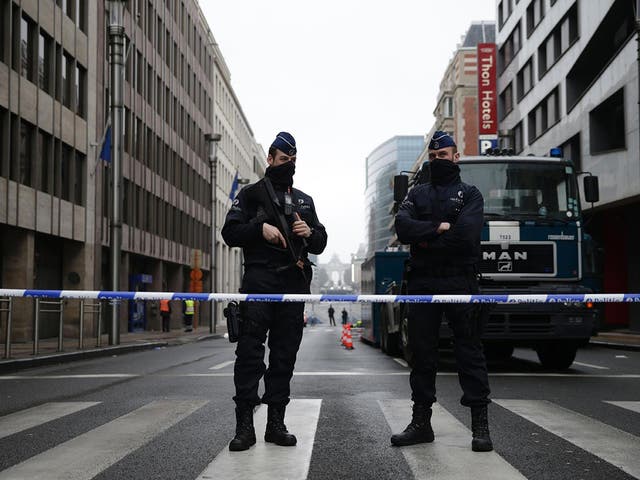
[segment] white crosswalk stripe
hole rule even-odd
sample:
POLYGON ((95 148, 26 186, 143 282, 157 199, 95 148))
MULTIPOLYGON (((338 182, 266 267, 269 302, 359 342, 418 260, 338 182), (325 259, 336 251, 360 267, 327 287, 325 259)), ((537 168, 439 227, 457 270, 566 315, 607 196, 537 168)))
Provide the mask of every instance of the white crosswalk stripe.
POLYGON ((521 400, 501 399, 494 402, 567 441, 610 463, 636 478, 640 478, 640 438, 591 418, 564 408, 544 400, 521 400))
POLYGON ((637 413, 640 413, 640 401, 607 401, 605 402, 637 413))
POLYGON ((57 419, 101 403, 99 402, 53 402, 41 405, 0 417, 0 439, 8 436, 37 426, 44 423, 57 419))
POLYGON ((188 400, 186 401, 154 401, 138 409, 31 458, 0 473, 0 480, 16 480, 20 479, 41 480, 89 480, 134 450, 148 442, 154 437, 189 415, 208 402, 201 400, 188 400))
MULTIPOLYGON (((525 477, 495 452, 484 453, 480 455, 471 451, 471 433, 465 426, 438 404, 434 404, 433 408, 432 425, 437 439, 432 443, 400 448, 416 479, 432 479, 453 480, 483 478, 490 478, 494 480, 501 480, 524 479, 525 477)), ((403 431, 411 417, 411 407, 410 402, 403 400, 387 400, 378 402, 393 433, 403 431)))
MULTIPOLYGON (((0 479, 89 480, 125 458, 207 404, 209 400, 195 399, 154 401, 0 472, 0 479)), ((263 442, 263 435, 266 424, 266 406, 259 407, 254 417, 257 444, 246 452, 230 452, 225 444, 199 476, 198 480, 251 478, 255 480, 278 478, 301 480, 309 475, 317 428, 320 421, 321 399, 293 399, 287 407, 286 424, 299 440, 295 448, 285 448, 263 442)), ((496 452, 478 454, 471 451, 471 431, 443 407, 437 404, 433 408, 432 422, 436 437, 433 443, 393 449, 403 455, 415 479, 450 479, 485 478, 510 480, 526 478, 516 469, 527 467, 511 464, 496 452)), ((640 479, 640 438, 594 419, 544 400, 524 400, 496 399, 496 404, 635 477, 640 479)), ((92 415, 89 409, 102 402, 52 402, 0 417, 0 438, 33 429, 72 414, 92 415)), ((411 417, 411 402, 403 399, 376 401, 393 433, 403 431, 411 417)), ((627 410, 630 416, 640 414, 640 401, 611 401, 605 403, 627 410)), ((499 422, 500 415, 492 415, 492 422, 499 422)), ((387 434, 379 440, 388 444, 387 434)))
POLYGON ((218 370, 226 367, 235 363, 235 361, 233 360, 229 360, 213 366, 208 369, 213 370, 218 370))
POLYGON ((266 406, 261 406, 254 416, 254 423, 258 442, 249 451, 237 452, 231 452, 225 449, 207 467, 197 479, 206 480, 222 478, 227 480, 244 479, 250 478, 256 480, 280 478, 286 478, 290 480, 306 479, 310 463, 316 429, 320 413, 321 399, 301 399, 291 401, 287 407, 286 418, 286 423, 289 430, 296 433, 297 443, 296 447, 286 448, 266 443, 261 436, 266 426, 266 406))

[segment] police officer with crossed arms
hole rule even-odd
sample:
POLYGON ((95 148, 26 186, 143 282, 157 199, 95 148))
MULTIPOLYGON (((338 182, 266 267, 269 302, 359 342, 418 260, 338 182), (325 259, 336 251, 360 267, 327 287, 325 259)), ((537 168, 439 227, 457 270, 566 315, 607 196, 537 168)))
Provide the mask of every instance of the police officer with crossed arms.
MULTIPOLYGON (((410 294, 478 294, 477 265, 480 258, 480 238, 483 222, 483 198, 477 187, 462 183, 458 161, 460 156, 454 141, 446 132, 436 131, 428 146, 429 164, 422 167, 429 169, 430 181, 413 187, 401 205, 395 219, 395 226, 399 241, 410 246, 408 289, 410 294)), ((487 408, 490 393, 486 363, 481 343, 482 325, 481 311, 478 305, 465 304, 420 303, 409 306, 409 334, 413 356, 410 384, 412 391, 413 413, 411 422, 404 431, 391 437, 391 443, 397 447, 435 441, 431 425, 432 405, 436 400, 436 375, 437 371, 439 331, 443 312, 448 321, 454 335, 454 349, 459 379, 463 392, 461 404, 471 409, 472 423, 472 451, 490 451, 494 448, 489 434, 487 408)))
MULTIPOLYGON (((306 253, 321 254, 326 246, 327 236, 324 226, 318 221, 312 197, 293 187, 297 155, 295 138, 287 132, 279 132, 269 149, 265 174, 277 199, 268 206, 265 197, 265 179, 244 188, 240 191, 227 215, 222 231, 223 238, 229 247, 242 247, 244 257, 244 272, 241 289, 245 293, 310 293, 312 270, 306 253), (273 218, 267 213, 272 207, 277 218, 273 218)), ((254 407, 261 403, 268 405, 265 441, 284 446, 296 446, 297 438, 287 430, 284 421, 286 406, 289 402, 291 380, 298 350, 302 339, 304 303, 290 302, 243 302, 240 306, 242 325, 237 347, 234 372, 236 415, 236 434, 228 446, 231 451, 247 450, 257 442, 253 422, 254 407), (269 337, 269 367, 264 364, 266 333, 269 337), (258 393, 258 383, 264 376, 265 391, 261 399, 258 393)))

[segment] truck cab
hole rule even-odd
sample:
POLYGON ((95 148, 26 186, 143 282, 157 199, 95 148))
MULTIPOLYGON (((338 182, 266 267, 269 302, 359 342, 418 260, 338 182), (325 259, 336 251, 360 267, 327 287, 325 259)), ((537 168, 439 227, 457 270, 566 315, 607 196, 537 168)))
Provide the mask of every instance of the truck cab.
MULTIPOLYGON (((461 180, 477 187, 484 197, 484 224, 481 237, 480 294, 535 294, 592 293, 583 283, 583 259, 591 238, 585 234, 578 187, 578 173, 571 162, 555 155, 546 157, 495 154, 460 158, 461 180)), ((510 304, 496 303, 486 309, 483 340, 488 358, 509 358, 517 345, 534 348, 543 366, 555 369, 568 368, 573 362, 578 348, 588 342, 597 324, 596 310, 589 303, 560 303, 510 304)), ((386 327, 386 337, 398 342, 398 349, 388 348, 392 351, 403 351, 406 357, 411 357, 405 306, 395 305, 382 310, 382 327, 386 327)), ((587 176, 584 183, 586 201, 598 201, 597 178, 587 176)), ((407 177, 395 181, 394 197, 398 202, 406 193, 407 177)), ((428 181, 426 172, 419 171, 414 178, 414 184, 428 181)), ((442 339, 451 338, 451 332, 443 321, 442 339)), ((395 293, 403 293, 402 286, 395 293)))

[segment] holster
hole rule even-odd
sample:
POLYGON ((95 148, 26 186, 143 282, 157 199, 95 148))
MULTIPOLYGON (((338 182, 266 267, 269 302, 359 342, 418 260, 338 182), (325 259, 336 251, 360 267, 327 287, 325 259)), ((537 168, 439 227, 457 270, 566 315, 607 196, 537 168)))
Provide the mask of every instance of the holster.
POLYGON ((228 339, 232 343, 237 342, 241 334, 242 323, 242 319, 238 302, 232 301, 223 309, 223 313, 226 318, 227 322, 228 339))

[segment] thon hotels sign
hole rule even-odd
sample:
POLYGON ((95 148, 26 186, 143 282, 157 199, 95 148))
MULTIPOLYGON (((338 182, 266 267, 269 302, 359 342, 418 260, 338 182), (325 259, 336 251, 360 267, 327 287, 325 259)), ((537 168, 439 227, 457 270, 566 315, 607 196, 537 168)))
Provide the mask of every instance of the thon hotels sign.
POLYGON ((497 148, 498 132, 497 91, 497 83, 496 66, 497 68, 496 44, 492 43, 481 43, 477 45, 478 96, 479 128, 479 153, 482 155, 487 148, 497 148))

